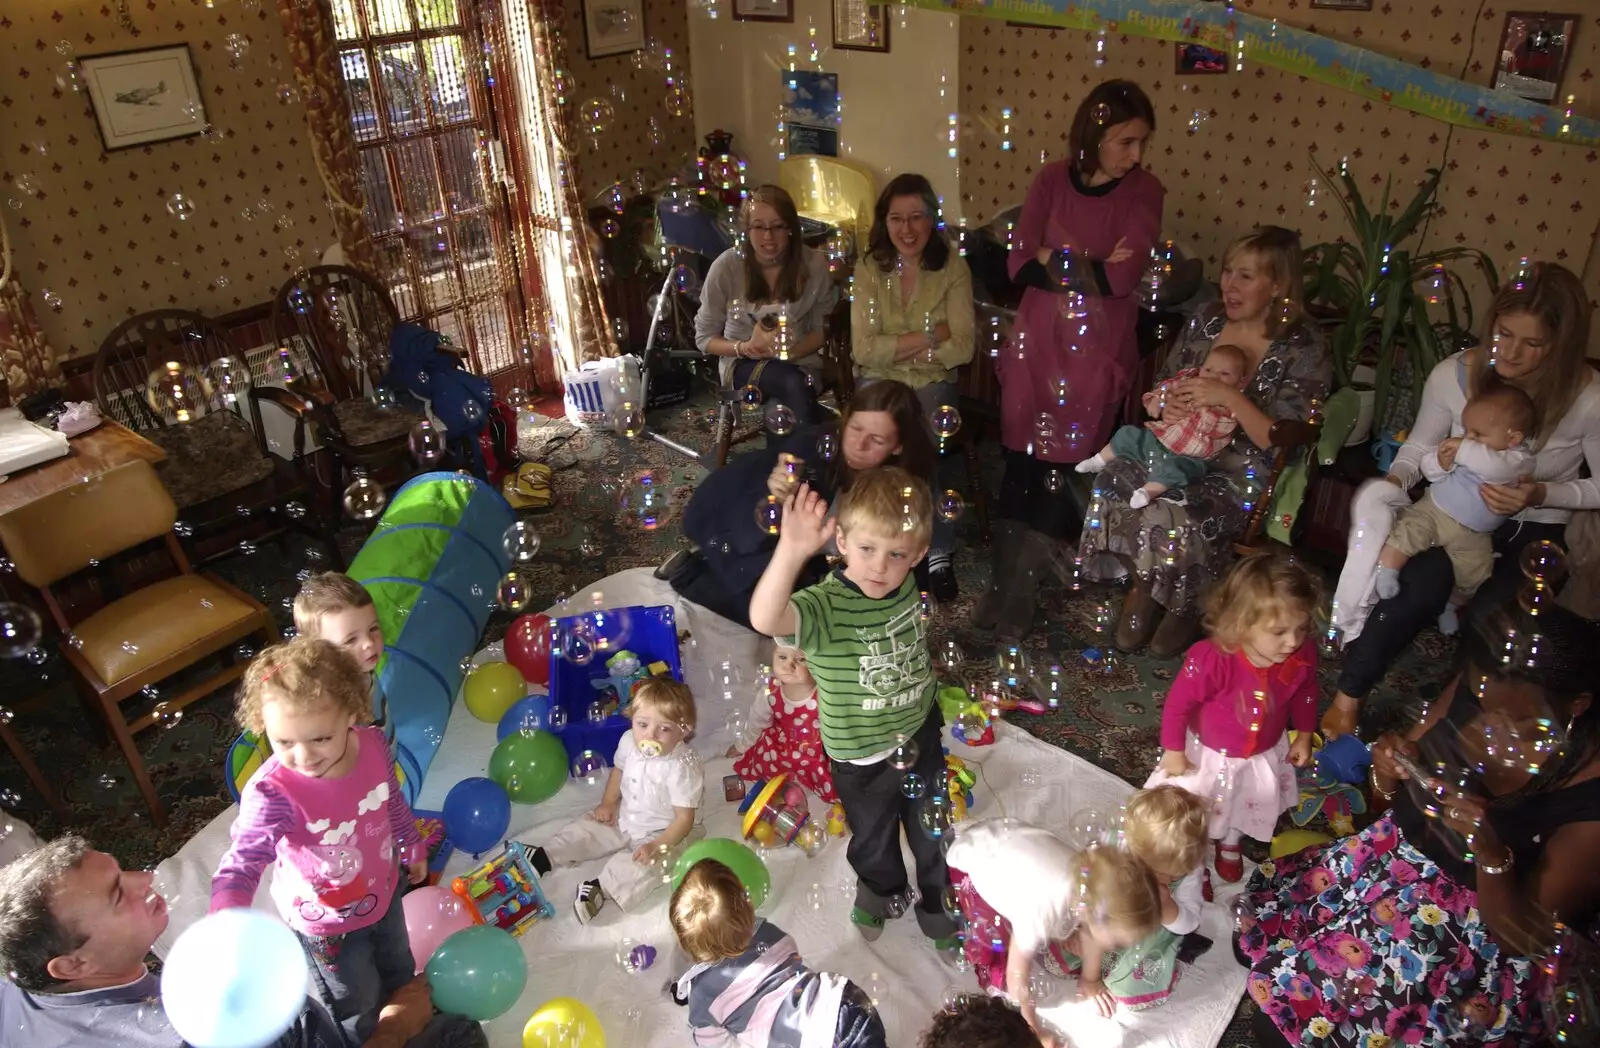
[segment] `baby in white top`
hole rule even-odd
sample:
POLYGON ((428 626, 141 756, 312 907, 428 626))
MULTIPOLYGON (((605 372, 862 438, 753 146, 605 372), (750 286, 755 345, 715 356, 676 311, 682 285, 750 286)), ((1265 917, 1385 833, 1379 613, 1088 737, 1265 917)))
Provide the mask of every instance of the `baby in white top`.
POLYGON ((1456 611, 1467 602, 1493 570, 1492 533, 1507 519, 1489 508, 1479 491, 1484 484, 1514 484, 1533 471, 1534 456, 1526 441, 1538 428, 1536 409, 1526 392, 1502 383, 1473 396, 1462 409, 1463 436, 1446 439, 1424 457, 1421 469, 1432 485, 1419 502, 1400 513, 1381 552, 1376 583, 1379 598, 1394 598, 1400 591, 1399 571, 1413 556, 1435 545, 1443 548, 1451 560, 1456 586, 1442 625, 1451 633, 1456 611))
POLYGON ((632 726, 619 743, 601 802, 588 814, 567 824, 532 854, 533 865, 541 875, 554 867, 610 856, 599 877, 580 884, 573 907, 581 923, 589 923, 609 897, 627 912, 643 901, 662 883, 657 867, 675 848, 699 830, 705 776, 696 754, 684 743, 694 732, 696 713, 692 693, 686 684, 658 676, 640 683, 634 691, 631 708, 632 726))

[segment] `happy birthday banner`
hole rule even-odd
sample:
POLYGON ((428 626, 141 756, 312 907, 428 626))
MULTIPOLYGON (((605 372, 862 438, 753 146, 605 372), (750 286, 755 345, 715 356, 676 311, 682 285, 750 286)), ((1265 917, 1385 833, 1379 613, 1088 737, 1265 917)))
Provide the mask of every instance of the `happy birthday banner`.
POLYGON ((1069 0, 907 0, 920 8, 1016 21, 1045 26, 1131 35, 1167 41, 1199 43, 1225 53, 1231 64, 1242 61, 1264 65, 1459 126, 1589 146, 1600 145, 1600 120, 1565 115, 1565 110, 1471 84, 1272 20, 1228 10, 1224 4, 1178 0, 1100 0, 1091 4, 1069 0))

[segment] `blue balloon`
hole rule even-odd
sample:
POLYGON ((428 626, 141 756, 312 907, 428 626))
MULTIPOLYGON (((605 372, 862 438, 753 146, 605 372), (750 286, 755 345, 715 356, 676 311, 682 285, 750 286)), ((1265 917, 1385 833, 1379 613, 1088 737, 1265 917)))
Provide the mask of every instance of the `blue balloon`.
POLYGON ((550 707, 549 697, 545 695, 529 695, 513 704, 502 717, 497 727, 497 742, 521 731, 550 730, 548 722, 550 707))
POLYGON ((436 949, 425 968, 435 1006, 442 1012, 461 1015, 476 1021, 485 1021, 502 1015, 514 1005, 524 990, 527 977, 527 962, 519 940, 494 925, 479 925, 453 933, 436 949))
POLYGON ((176 1034, 195 1048, 260 1048, 281 1036, 306 1007, 307 960, 301 942, 286 925, 270 914, 236 907, 201 918, 180 935, 166 958, 160 982, 164 1011, 176 1034))
POLYGON ((460 781, 451 788, 445 800, 443 812, 447 837, 459 848, 476 856, 496 847, 503 840, 510 822, 511 802, 504 788, 487 777, 471 777, 460 781))

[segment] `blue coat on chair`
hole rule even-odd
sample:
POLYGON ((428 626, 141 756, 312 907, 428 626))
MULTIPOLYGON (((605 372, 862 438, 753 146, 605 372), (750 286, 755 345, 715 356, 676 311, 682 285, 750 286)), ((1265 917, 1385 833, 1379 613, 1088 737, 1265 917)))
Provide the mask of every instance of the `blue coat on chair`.
POLYGON ((464 371, 457 356, 441 350, 443 335, 416 324, 406 323, 395 326, 390 341, 390 368, 382 385, 420 401, 429 401, 433 415, 444 425, 450 446, 457 448, 475 475, 486 479, 486 468, 477 437, 485 426, 494 397, 489 379, 464 371))

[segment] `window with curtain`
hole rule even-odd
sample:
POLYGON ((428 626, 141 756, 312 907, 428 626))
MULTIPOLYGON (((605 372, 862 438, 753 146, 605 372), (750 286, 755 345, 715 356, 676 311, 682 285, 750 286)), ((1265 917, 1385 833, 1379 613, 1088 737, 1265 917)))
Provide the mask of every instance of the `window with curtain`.
POLYGON ((501 186, 494 100, 484 75, 488 55, 480 22, 469 0, 332 0, 331 7, 343 80, 362 169, 368 223, 380 269, 403 318, 432 326, 467 352, 473 370, 486 376, 527 364, 521 355, 525 310, 506 198, 501 186))

